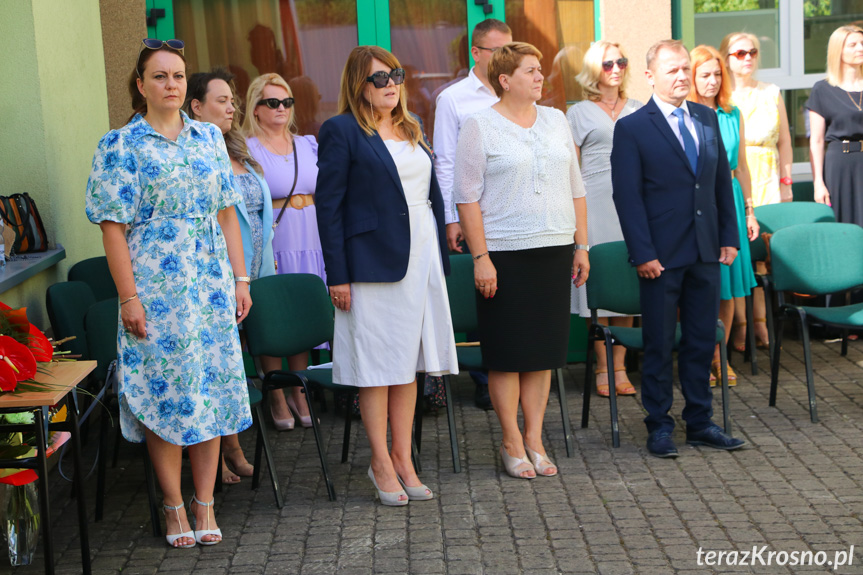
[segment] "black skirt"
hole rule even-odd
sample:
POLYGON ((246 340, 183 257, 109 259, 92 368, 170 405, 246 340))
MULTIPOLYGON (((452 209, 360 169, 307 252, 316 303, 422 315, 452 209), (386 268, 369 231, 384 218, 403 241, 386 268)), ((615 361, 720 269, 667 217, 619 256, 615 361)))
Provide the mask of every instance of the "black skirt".
POLYGON ((570 290, 574 244, 524 250, 491 252, 490 257, 496 269, 498 290, 493 298, 486 299, 477 291, 477 309, 483 362, 490 371, 521 372, 555 369, 565 366, 569 341, 570 309, 570 290))
MULTIPOLYGON (((825 156, 824 167, 824 176, 825 184, 831 197, 831 202, 837 221, 845 223, 853 223, 863 226, 863 153, 859 152, 847 153, 841 153, 841 142, 831 142, 828 146, 825 156)), ((856 141, 852 145, 860 145, 856 141)))

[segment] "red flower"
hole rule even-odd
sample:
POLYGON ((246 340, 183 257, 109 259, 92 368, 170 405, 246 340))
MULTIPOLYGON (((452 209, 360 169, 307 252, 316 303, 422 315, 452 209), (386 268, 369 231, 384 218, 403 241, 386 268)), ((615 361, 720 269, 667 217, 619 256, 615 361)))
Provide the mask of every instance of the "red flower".
POLYGON ((19 343, 9 336, 0 336, 0 391, 11 391, 15 389, 18 381, 29 379, 36 375, 37 366, 33 353, 24 345, 19 343))
POLYGON ((29 338, 27 342, 27 346, 37 362, 50 362, 53 356, 54 350, 50 342, 43 332, 32 324, 29 325, 29 338))

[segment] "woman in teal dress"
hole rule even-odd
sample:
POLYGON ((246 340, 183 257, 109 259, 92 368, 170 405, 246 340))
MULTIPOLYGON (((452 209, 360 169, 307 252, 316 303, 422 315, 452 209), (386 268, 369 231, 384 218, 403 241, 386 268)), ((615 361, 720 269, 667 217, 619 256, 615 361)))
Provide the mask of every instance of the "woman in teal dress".
MULTIPOLYGON (((720 318, 726 327, 725 334, 727 343, 733 321, 738 318, 737 325, 745 325, 744 298, 749 295, 756 284, 751 262, 749 243, 758 236, 758 225, 754 216, 750 192, 750 179, 745 152, 744 125, 739 110, 730 104, 731 87, 722 57, 715 49, 709 46, 701 45, 692 50, 691 55, 693 76, 689 100, 708 106, 717 111, 721 135, 733 176, 733 190, 740 236, 740 251, 731 266, 721 266, 721 291, 720 318)), ((712 367, 711 386, 719 378, 720 360, 717 346, 712 367)), ((737 377, 729 364, 728 369, 729 385, 736 385, 737 377)))

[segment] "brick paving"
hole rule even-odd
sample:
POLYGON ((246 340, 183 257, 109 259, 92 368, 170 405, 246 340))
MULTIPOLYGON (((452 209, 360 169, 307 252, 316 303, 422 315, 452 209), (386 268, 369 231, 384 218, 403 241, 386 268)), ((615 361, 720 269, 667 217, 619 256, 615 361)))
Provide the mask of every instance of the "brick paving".
MULTIPOLYGON (((620 398, 621 448, 612 449, 607 401, 593 398, 589 429, 579 429, 584 365, 574 365, 566 370, 566 385, 576 441, 574 457, 566 458, 557 395, 552 392, 546 423, 546 447, 561 469, 559 476, 528 481, 506 477, 496 454, 501 435, 495 416, 472 407, 472 384, 466 374, 458 377, 454 387, 463 472, 452 472, 445 410, 425 417, 421 477, 437 494, 436 500, 391 509, 376 504, 366 473, 370 454, 361 424, 354 427, 348 463, 340 464, 342 421, 329 412, 321 418, 338 500, 328 501, 311 429, 274 434, 278 473, 283 483, 286 506, 278 511, 268 482, 252 492, 249 478, 217 495, 217 513, 226 540, 218 546, 175 551, 150 534, 142 463, 137 449, 124 443, 118 468, 109 470, 105 520, 90 525, 93 572, 98 575, 207 574, 370 574, 374 573, 519 574, 648 574, 833 572, 826 566, 698 566, 697 549, 731 552, 766 546, 768 551, 823 551, 831 561, 835 553, 856 546, 852 565, 839 568, 836 573, 863 573, 863 488, 863 342, 852 342, 847 357, 839 356, 839 343, 815 343, 814 353, 819 424, 810 424, 801 349, 797 342, 785 340, 777 408, 768 407, 769 380, 766 354, 760 353, 761 374, 753 377, 738 353, 731 357, 742 381, 731 393, 735 434, 748 440, 750 448, 730 453, 686 446, 679 413, 683 403, 678 391, 675 404, 678 426, 674 436, 682 455, 676 460, 660 460, 647 455, 641 405, 633 398, 620 398)), ((67 486, 53 472, 53 511, 59 574, 80 574, 75 508, 67 486)), ((41 559, 34 566, 13 570, 0 564, 0 572, 42 573, 41 559)), ((249 454, 254 437, 247 432, 241 438, 249 454)), ((94 488, 90 486, 88 504, 92 509, 94 488)), ((716 421, 722 420, 717 393, 716 421)), ((188 475, 184 477, 187 493, 191 494, 188 475)))

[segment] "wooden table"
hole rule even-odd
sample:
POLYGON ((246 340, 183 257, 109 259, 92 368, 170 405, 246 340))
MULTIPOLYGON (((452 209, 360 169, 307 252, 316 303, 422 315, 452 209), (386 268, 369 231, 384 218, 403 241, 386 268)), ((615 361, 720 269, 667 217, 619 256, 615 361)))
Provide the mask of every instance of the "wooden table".
POLYGON ((49 423, 48 428, 55 430, 65 430, 71 433, 74 463, 74 485, 77 502, 82 560, 82 572, 86 575, 91 573, 86 506, 84 496, 84 485, 77 409, 71 391, 96 368, 96 361, 78 361, 74 362, 54 362, 40 365, 40 371, 34 379, 38 382, 48 384, 51 388, 45 391, 10 393, 0 394, 0 413, 33 412, 35 416, 33 424, 21 425, 0 425, 0 431, 35 431, 37 439, 37 455, 28 458, 0 460, 0 468, 23 468, 35 469, 39 476, 39 502, 43 533, 43 545, 45 560, 45 574, 54 574, 54 555, 49 506, 46 428, 43 409, 66 401, 67 411, 66 421, 61 423, 49 423))

